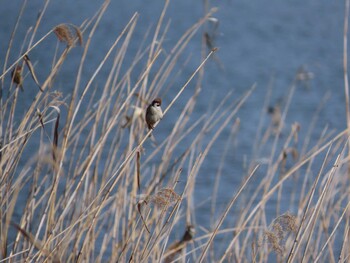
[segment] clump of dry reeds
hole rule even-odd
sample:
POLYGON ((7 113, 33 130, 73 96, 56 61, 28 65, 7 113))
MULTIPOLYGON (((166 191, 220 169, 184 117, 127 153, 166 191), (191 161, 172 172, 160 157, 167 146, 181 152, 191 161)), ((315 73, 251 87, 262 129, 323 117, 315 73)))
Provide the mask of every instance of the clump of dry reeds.
MULTIPOLYGON (((252 155, 243 162, 242 167, 232 165, 231 153, 236 150, 234 144, 242 136, 241 125, 252 120, 239 118, 237 114, 249 97, 254 95, 255 84, 239 97, 228 93, 212 111, 195 114, 197 101, 202 96, 204 65, 213 58, 216 46, 207 24, 218 21, 213 16, 216 9, 207 9, 203 18, 193 24, 173 46, 169 52, 163 50, 168 28, 166 17, 167 1, 155 27, 136 50, 130 49, 138 20, 138 13, 133 15, 120 32, 109 32, 114 41, 89 76, 85 71, 93 39, 110 1, 105 1, 95 15, 80 27, 67 24, 58 25, 34 43, 37 27, 28 33, 29 42, 11 63, 9 54, 13 52, 13 32, 1 74, 0 125, 0 262, 155 262, 180 260, 198 262, 283 262, 346 261, 349 257, 349 187, 348 128, 336 134, 325 128, 315 144, 310 145, 313 130, 325 101, 321 102, 308 128, 289 121, 288 116, 300 74, 296 76, 278 110, 268 113, 273 85, 268 88, 259 123, 252 123, 256 129, 256 138, 251 140, 252 155), (202 59, 180 87, 173 81, 181 75, 184 65, 179 63, 188 45, 196 36, 202 46, 202 59), (45 65, 36 62, 30 53, 43 44, 54 45, 48 36, 54 32, 59 40, 67 45, 62 52, 58 47, 53 55, 49 73, 44 77, 38 73, 45 65), (58 91, 55 84, 75 42, 79 42, 84 52, 74 59, 78 69, 72 75, 69 91, 58 91), (147 132, 144 115, 148 102, 160 95, 164 102, 164 118, 154 130, 147 132), (27 83, 24 93, 10 87, 15 84, 10 74, 20 64, 26 65, 25 71, 35 80, 27 83), (215 158, 220 157, 216 176, 200 169, 211 157, 213 149, 215 158), (170 121, 167 114, 180 97, 184 105, 177 108, 176 118, 170 121), (30 102, 23 114, 19 114, 19 96, 26 96, 30 102), (222 151, 214 147, 224 133, 225 141, 222 151), (225 196, 232 195, 231 200, 224 200, 220 183, 225 183, 225 196), (204 189, 207 199, 199 200, 196 193, 204 189), (157 137, 156 146, 149 140, 152 132, 157 137), (166 127, 163 138, 159 139, 157 131, 166 127), (197 183, 205 176, 213 181, 197 183), (82 46, 83 36, 90 35, 82 46), (308 130, 305 135, 300 134, 300 129, 308 130), (182 96, 187 88, 187 97, 182 96), (126 57, 132 62, 126 63, 126 57)), ((41 12, 35 24, 39 25, 44 12, 41 12)))

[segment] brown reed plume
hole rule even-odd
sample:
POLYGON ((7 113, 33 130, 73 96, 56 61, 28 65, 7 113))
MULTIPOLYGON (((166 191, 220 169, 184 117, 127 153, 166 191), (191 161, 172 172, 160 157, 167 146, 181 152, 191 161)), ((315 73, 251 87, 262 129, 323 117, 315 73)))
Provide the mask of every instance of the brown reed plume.
POLYGON ((83 44, 83 38, 81 30, 76 26, 72 24, 69 24, 64 23, 57 25, 54 29, 54 33, 55 33, 59 41, 64 42, 70 47, 74 45, 76 39, 77 40, 80 45, 81 47, 83 44))
POLYGON ((160 208, 162 208, 174 205, 180 200, 180 196, 171 188, 163 188, 154 194, 146 198, 145 201, 148 204, 152 204, 160 208))
POLYGON ((269 225, 268 229, 264 231, 264 240, 268 247, 270 249, 281 255, 285 252, 285 246, 287 238, 293 233, 295 234, 298 228, 297 223, 296 217, 288 212, 287 212, 274 219, 270 225, 269 225))

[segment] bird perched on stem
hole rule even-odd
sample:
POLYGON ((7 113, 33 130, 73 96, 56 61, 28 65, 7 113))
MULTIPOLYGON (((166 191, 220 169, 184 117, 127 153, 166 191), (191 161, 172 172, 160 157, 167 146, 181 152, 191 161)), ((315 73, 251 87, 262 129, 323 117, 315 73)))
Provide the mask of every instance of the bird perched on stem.
POLYGON ((22 91, 24 91, 23 86, 22 68, 22 66, 21 65, 17 65, 13 70, 11 73, 11 77, 13 82, 18 86, 20 87, 22 91))
POLYGON ((155 98, 149 106, 147 107, 145 119, 149 130, 154 129, 154 128, 163 117, 163 113, 161 107, 161 99, 159 98, 155 98))

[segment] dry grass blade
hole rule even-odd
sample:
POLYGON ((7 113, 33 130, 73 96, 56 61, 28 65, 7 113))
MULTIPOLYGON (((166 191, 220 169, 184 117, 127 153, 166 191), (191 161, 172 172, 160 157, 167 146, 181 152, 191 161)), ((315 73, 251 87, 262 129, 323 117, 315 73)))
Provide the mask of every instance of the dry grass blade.
POLYGON ((0 164, 2 160, 3 150, 3 142, 1 138, 0 141, 0 164))
POLYGON ((35 73, 34 68, 28 56, 29 55, 24 55, 24 57, 23 57, 26 64, 28 68, 33 79, 39 88, 42 93, 43 91, 41 87, 41 85, 40 85, 35 73))
POLYGON ((141 201, 139 202, 138 202, 137 206, 138 212, 140 216, 144 226, 148 233, 150 233, 150 232, 147 226, 143 216, 142 213, 142 205, 146 202, 141 201))
POLYGON ((207 61, 217 50, 217 48, 213 48, 206 57, 197 68, 195 71, 186 82, 174 98, 169 104, 165 110, 164 111, 163 115, 165 115, 167 112, 172 106, 176 101, 185 89, 192 80, 203 67, 207 61))

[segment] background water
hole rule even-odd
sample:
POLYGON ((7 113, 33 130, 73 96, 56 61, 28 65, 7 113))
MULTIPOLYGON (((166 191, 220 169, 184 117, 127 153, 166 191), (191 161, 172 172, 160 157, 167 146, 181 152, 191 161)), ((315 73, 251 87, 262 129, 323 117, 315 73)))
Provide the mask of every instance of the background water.
MULTIPOLYGON (((344 1, 308 0, 281 1, 277 0, 226 0, 210 2, 211 6, 218 6, 218 11, 214 16, 220 21, 216 31, 211 33, 219 50, 215 55, 218 60, 212 60, 207 64, 202 93, 196 107, 196 114, 200 115, 216 105, 229 91, 233 91, 237 98, 243 94, 256 82, 256 89, 237 115, 242 123, 238 134, 230 149, 223 171, 223 176, 218 199, 218 211, 221 211, 232 197, 246 173, 244 162, 252 158, 252 145, 268 88, 273 83, 273 90, 271 100, 272 105, 285 100, 289 88, 300 66, 315 76, 307 83, 298 83, 286 120, 286 128, 296 121, 301 125, 300 138, 305 135, 311 119, 325 95, 329 95, 326 106, 322 109, 316 125, 312 132, 312 141, 315 142, 325 126, 339 131, 345 127, 345 106, 342 62, 343 58, 344 1)), ((162 1, 140 1, 118 0, 111 3, 96 33, 91 48, 86 76, 90 77, 117 35, 109 32, 120 32, 135 12, 139 12, 140 16, 130 48, 136 50, 146 31, 150 28, 154 28, 163 7, 162 1)), ((43 35, 57 24, 65 22, 79 25, 94 14, 103 1, 69 0, 51 1, 37 35, 43 35)), ((165 43, 165 49, 171 47, 187 29, 204 15, 204 6, 202 1, 177 0, 170 3, 166 16, 171 22, 165 43)), ((195 198, 199 203, 208 196, 208 188, 211 191, 222 150, 228 139, 229 130, 222 134, 207 158, 201 170, 202 174, 198 177, 195 198)), ((7 47, 8 40, 21 6, 21 1, 5 1, 0 8, 0 60, 3 61, 7 47)), ((20 52, 20 44, 28 28, 33 25, 40 9, 43 1, 31 0, 20 23, 10 61, 14 60, 20 52)), ((200 59, 200 50, 203 30, 190 43, 184 55, 192 57, 184 70, 183 78, 179 77, 176 83, 180 87, 187 79, 190 73, 198 66, 200 59)), ((66 94, 73 88, 74 74, 79 61, 74 61, 74 52, 82 52, 75 49, 71 57, 61 69, 56 88, 66 94)), ((160 140, 166 136, 177 111, 184 104, 186 92, 162 122, 163 129, 157 129, 157 135, 160 140)), ((42 64, 50 65, 53 49, 43 48, 32 52, 32 56, 42 64)), ((209 210, 207 204, 197 208, 196 219, 199 224, 207 221, 209 210)), ((23 114, 31 103, 31 97, 21 97, 22 112, 23 114)), ((170 92, 163 98, 165 106, 169 103, 175 94, 170 92)), ((287 199, 282 210, 296 212, 287 199)), ((38 73, 39 79, 44 79, 50 67, 38 73)), ((52 43, 56 43, 56 39, 52 36, 52 43)), ((264 158, 262 151, 260 159, 264 158)))

